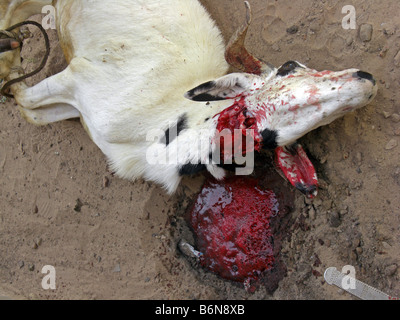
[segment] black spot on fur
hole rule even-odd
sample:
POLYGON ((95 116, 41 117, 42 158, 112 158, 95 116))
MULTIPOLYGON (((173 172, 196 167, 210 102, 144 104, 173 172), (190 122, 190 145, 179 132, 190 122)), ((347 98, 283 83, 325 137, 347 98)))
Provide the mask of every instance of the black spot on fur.
POLYGON ((294 61, 289 61, 284 64, 278 69, 277 76, 282 76, 280 77, 286 76, 292 73, 295 73, 295 69, 301 66, 296 62, 294 61))
POLYGON ((245 168, 245 165, 239 165, 235 163, 231 163, 233 164, 218 164, 217 166, 224 169, 225 170, 229 172, 233 172, 232 173, 236 172, 237 168, 245 168))
POLYGON ((212 101, 216 101, 225 100, 225 98, 211 95, 207 93, 203 93, 193 97, 193 101, 201 102, 212 101))
POLYGON ((223 100, 225 99, 223 97, 213 96, 206 92, 208 92, 215 87, 216 83, 215 81, 211 81, 204 83, 189 91, 185 94, 185 97, 191 100, 199 102, 205 102, 223 100))
POLYGON ((215 81, 209 81, 189 91, 185 94, 185 97, 194 101, 208 101, 210 100, 205 100, 205 96, 207 96, 208 95, 201 92, 206 92, 213 88, 215 85, 215 81))
POLYGON ((261 135, 263 139, 263 149, 274 149, 278 147, 277 143, 277 139, 278 135, 277 131, 266 129, 261 132, 261 135))
POLYGON ((165 136, 162 141, 164 143, 165 143, 167 147, 184 129, 187 129, 187 119, 186 115, 184 115, 179 118, 177 123, 175 126, 168 128, 165 132, 165 136))
POLYGON ((210 152, 209 157, 210 163, 215 164, 217 167, 222 168, 227 171, 232 173, 236 172, 237 168, 245 168, 247 163, 240 165, 234 162, 230 164, 225 164, 222 157, 214 157, 212 152, 211 154, 210 152))
POLYGON ((187 175, 192 175, 200 172, 206 169, 206 166, 203 164, 186 164, 180 168, 179 173, 180 176, 187 175))
POLYGON ((376 85, 376 81, 373 76, 369 73, 363 71, 359 71, 353 74, 353 76, 357 78, 362 79, 368 80, 372 82, 374 86, 376 85))

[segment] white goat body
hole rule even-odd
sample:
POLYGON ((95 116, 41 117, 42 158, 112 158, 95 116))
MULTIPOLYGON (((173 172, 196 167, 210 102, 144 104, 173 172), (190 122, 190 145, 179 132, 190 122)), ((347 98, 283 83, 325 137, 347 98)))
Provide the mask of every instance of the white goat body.
MULTIPOLYGON (((179 182, 179 176, 175 166, 169 170, 160 166, 150 166, 146 159, 147 150, 153 141, 146 141, 146 135, 150 130, 166 129, 183 114, 188 112, 187 125, 192 128, 222 110, 220 105, 204 108, 184 98, 184 93, 198 84, 226 74, 228 66, 224 58, 225 47, 220 33, 206 11, 196 0, 142 1, 65 1, 56 2, 57 22, 61 44, 69 65, 66 70, 30 88, 20 86, 14 89, 16 99, 22 113, 28 121, 40 125, 75 117, 79 117, 93 140, 109 159, 111 167, 121 177, 131 179, 142 177, 161 183, 170 191, 174 191, 179 182)), ((48 5, 50 1, 41 1, 40 5, 48 5)), ((187 147, 192 146, 193 141, 187 141, 187 147)))
MULTIPOLYGON (((69 65, 66 70, 49 78, 30 88, 21 83, 11 86, 21 112, 28 121, 39 125, 79 117, 90 136, 107 157, 113 171, 121 177, 133 180, 140 177, 159 183, 170 192, 176 190, 183 173, 206 168, 217 178, 224 177, 224 170, 215 163, 210 163, 210 156, 215 150, 215 134, 221 112, 237 105, 243 107, 237 129, 246 129, 245 120, 249 118, 258 120, 247 127, 256 131, 257 143, 272 139, 267 148, 289 145, 314 128, 332 121, 346 112, 367 104, 377 92, 373 77, 354 68, 337 73, 331 72, 319 73, 298 63, 291 69, 286 64, 277 70, 253 57, 242 47, 250 20, 249 13, 246 23, 233 38, 224 57, 225 47, 221 33, 198 0, 117 0, 102 1, 84 0, 61 0, 53 3, 57 13, 56 21, 60 42, 69 65), (225 58, 232 64, 246 72, 227 75, 228 65, 225 58), (176 160, 156 163, 149 162, 149 154, 162 159, 167 158, 176 160), (149 139, 149 133, 157 133, 149 139)), ((5 28, 34 14, 40 12, 39 8, 53 2, 47 1, 11 0, 0 6, 3 17, 0 21, 0 28, 5 28)), ((18 50, 0 54, 0 75, 16 78, 16 72, 7 73, 18 64, 18 50)))

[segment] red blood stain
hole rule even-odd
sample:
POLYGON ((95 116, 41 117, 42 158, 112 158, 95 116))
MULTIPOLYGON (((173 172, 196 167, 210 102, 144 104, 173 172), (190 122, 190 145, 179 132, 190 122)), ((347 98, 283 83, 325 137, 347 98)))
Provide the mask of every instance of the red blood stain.
POLYGON ((260 187, 258 181, 249 177, 231 177, 222 181, 210 180, 206 182, 194 205, 190 215, 191 224, 197 238, 197 247, 203 254, 200 259, 202 265, 206 268, 224 278, 230 280, 247 283, 251 281, 258 281, 262 273, 273 268, 274 261, 273 239, 269 220, 279 214, 279 204, 274 192, 269 190, 265 190, 260 187))
POLYGON ((323 77, 327 75, 329 75, 333 73, 332 71, 327 70, 325 71, 317 72, 313 74, 311 74, 311 76, 316 77, 323 77))
POLYGON ((319 98, 321 95, 319 91, 321 91, 314 85, 312 85, 309 90, 305 91, 305 92, 310 94, 310 95, 307 102, 308 102, 308 104, 316 106, 320 111, 322 107, 319 98))
POLYGON ((291 112, 294 112, 295 115, 299 114, 298 113, 298 109, 300 109, 300 105, 296 105, 289 108, 290 113, 291 112))
POLYGON ((297 188, 303 190, 309 198, 314 198, 318 187, 318 182, 316 173, 314 167, 301 145, 297 144, 288 149, 281 147, 275 148, 276 160, 277 166, 279 167, 288 179, 291 184, 297 188))
POLYGON ((262 146, 262 138, 258 132, 257 127, 257 119, 247 108, 245 104, 245 97, 241 97, 240 100, 236 100, 232 106, 225 109, 220 113, 215 116, 219 116, 216 129, 219 133, 227 131, 231 136, 230 140, 225 138, 220 140, 221 159, 232 159, 240 151, 242 156, 249 152, 260 151, 262 146), (249 134, 253 143, 250 145, 246 144, 246 139, 249 134), (235 134, 236 129, 241 135, 235 134))

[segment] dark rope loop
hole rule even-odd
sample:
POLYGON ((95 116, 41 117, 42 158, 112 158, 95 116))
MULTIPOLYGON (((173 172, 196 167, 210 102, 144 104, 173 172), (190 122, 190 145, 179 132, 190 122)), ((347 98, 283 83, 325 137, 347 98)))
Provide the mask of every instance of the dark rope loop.
POLYGON ((46 31, 42 26, 42 25, 34 21, 25 21, 20 23, 19 23, 5 30, 7 32, 11 32, 11 31, 24 25, 33 25, 39 28, 43 35, 45 40, 46 50, 46 52, 39 67, 35 70, 32 72, 15 79, 8 81, 2 88, 0 92, 1 95, 11 98, 14 98, 14 96, 5 92, 11 86, 15 84, 33 76, 40 72, 45 66, 47 62, 48 58, 50 54, 50 41, 46 31))

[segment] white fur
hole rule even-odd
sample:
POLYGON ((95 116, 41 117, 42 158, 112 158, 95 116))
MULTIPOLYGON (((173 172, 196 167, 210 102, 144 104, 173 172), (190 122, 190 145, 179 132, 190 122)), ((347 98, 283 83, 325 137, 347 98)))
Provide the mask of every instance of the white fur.
MULTIPOLYGON (((69 47, 74 49, 74 54, 66 70, 30 88, 20 85, 13 87, 15 96, 23 114, 29 121, 40 125, 73 117, 80 117, 91 137, 108 158, 111 167, 119 176, 129 179, 143 177, 161 184, 169 191, 175 190, 180 180, 176 165, 149 165, 145 153, 154 142, 145 140, 147 133, 153 130, 166 130, 180 114, 188 113, 188 127, 204 127, 204 119, 222 110, 224 103, 203 106, 184 98, 185 92, 204 81, 208 81, 226 74, 228 66, 224 59, 224 43, 219 31, 203 7, 195 0, 156 1, 152 0, 134 1, 103 1, 63 0, 56 3, 58 31, 71 37, 69 47)), ((186 144, 184 155, 190 155, 189 148, 198 137, 179 137, 172 143, 180 143, 180 149, 186 144)), ((201 137, 207 140, 209 149, 211 137, 201 137)), ((15 9, 15 0, 8 7, 15 9)), ((42 1, 43 6, 49 1, 42 1)), ((166 147, 156 142, 161 147, 166 147)))
MULTIPOLYGON (((236 74, 225 76, 228 68, 224 58, 224 44, 220 32, 205 10, 197 0, 60 0, 55 3, 60 41, 69 64, 67 69, 29 88, 19 83, 12 88, 22 113, 30 122, 41 125, 70 118, 79 117, 90 136, 106 156, 112 169, 121 177, 133 180, 140 177, 159 183, 170 192, 176 190, 180 180, 179 169, 185 163, 204 163, 212 174, 218 178, 224 177, 224 170, 207 162, 214 147, 213 138, 219 112, 232 105, 232 100, 198 103, 184 98, 185 93, 199 84, 223 77, 211 91, 214 95, 222 89, 230 99, 244 94, 250 110, 267 113, 265 108, 260 111, 259 103, 271 99, 271 91, 277 101, 281 99, 279 89, 286 81, 275 78, 275 73, 262 77, 246 74, 236 74), (167 146, 162 141, 162 133, 184 115, 186 116, 188 128, 167 146), (177 161, 153 164, 148 159, 149 151, 157 154, 158 160, 168 157, 177 161)), ((279 144, 283 145, 296 139, 317 126, 333 120, 341 106, 332 99, 320 116, 313 115, 314 108, 307 108, 307 96, 299 92, 304 90, 300 81, 289 81, 288 86, 298 94, 303 108, 309 110, 299 116, 300 127, 293 122, 294 112, 284 111, 263 117, 258 126, 260 130, 270 128, 279 132, 279 144)), ((7 6, 0 7, 3 18, 0 22, 2 28, 40 11, 40 7, 50 3, 46 1, 9 0, 7 6)), ((18 66, 17 51, 0 55, 0 76, 8 75, 11 66, 18 66)), ((363 96, 372 89, 365 83, 346 88, 345 100, 352 90, 356 90, 354 96, 363 96)), ((313 83, 306 73, 311 72, 308 68, 304 75, 306 85, 313 83)), ((17 77, 12 71, 9 78, 17 77)), ((368 101, 358 101, 360 105, 368 101)), ((321 83, 321 90, 326 91, 321 83)))

